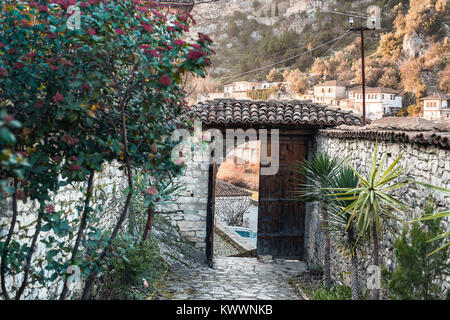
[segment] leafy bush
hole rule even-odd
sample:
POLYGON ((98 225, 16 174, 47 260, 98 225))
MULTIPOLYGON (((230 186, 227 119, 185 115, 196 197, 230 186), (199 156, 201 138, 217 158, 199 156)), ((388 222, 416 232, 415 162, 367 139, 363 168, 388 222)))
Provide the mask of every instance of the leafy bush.
POLYGON ((310 264, 312 265, 308 265, 308 271, 312 276, 316 276, 318 277, 322 275, 323 273, 323 266, 319 264, 310 264))
POLYGON ((319 290, 315 292, 312 298, 314 300, 350 300, 352 297, 351 287, 344 285, 339 285, 337 286, 333 286, 329 289, 325 289, 325 288, 319 290))
POLYGON ((167 270, 167 266, 161 257, 156 241, 151 238, 142 243, 136 243, 134 238, 127 235, 123 235, 114 241, 112 255, 106 262, 104 287, 102 291, 102 299, 139 299, 148 297, 154 292, 153 285, 162 278, 167 270))
MULTIPOLYGON (((393 299, 409 300, 414 299, 426 300, 439 299, 442 293, 441 288, 436 281, 450 269, 450 264, 448 261, 448 247, 430 255, 430 253, 437 249, 442 245, 441 241, 428 241, 443 233, 443 229, 440 223, 440 219, 426 220, 422 224, 415 222, 410 230, 405 226, 401 237, 394 243, 394 253, 398 266, 391 272, 383 268, 382 274, 385 285, 389 291, 389 295, 393 299)), ((430 199, 425 208, 424 216, 430 216, 434 211, 434 204, 430 199)))
MULTIPOLYGON (((158 5, 151 1, 118 0, 114 1, 96 0, 80 3, 83 13, 80 18, 80 28, 70 29, 67 25, 69 0, 41 0, 37 2, 0 1, 0 105, 5 123, 0 123, 0 150, 1 154, 0 181, 15 180, 12 195, 12 217, 6 241, 0 243, 1 255, 0 281, 4 298, 20 299, 28 285, 37 278, 44 285, 50 287, 53 282, 67 279, 67 267, 73 265, 80 267, 83 280, 87 279, 82 298, 87 298, 111 243, 127 219, 128 208, 134 194, 142 193, 149 210, 162 198, 165 184, 182 171, 182 164, 173 162, 170 156, 175 142, 165 138, 178 128, 189 128, 191 124, 186 115, 187 107, 182 81, 185 75, 192 74, 203 77, 210 60, 212 39, 201 33, 197 41, 186 42, 183 38, 194 18, 188 15, 172 15, 160 12, 158 5), (94 203, 94 175, 102 170, 102 166, 116 160, 127 176, 126 200, 119 206, 120 214, 110 233, 95 227, 92 222, 99 217, 103 209, 94 203), (52 198, 62 186, 76 182, 87 183, 82 206, 77 207, 79 216, 71 221, 63 210, 56 211, 52 198), (19 212, 16 203, 20 200, 38 200, 38 212, 32 240, 22 245, 14 231, 19 212), (48 254, 43 264, 32 263, 39 240, 47 246, 48 254), (6 276, 23 275, 18 290, 6 291, 6 276), (136 170, 143 174, 142 184, 133 183, 136 170), (26 158, 30 166, 17 163, 26 158), (47 236, 53 231, 58 237, 47 236)), ((59 299, 67 297, 66 282, 59 299)))

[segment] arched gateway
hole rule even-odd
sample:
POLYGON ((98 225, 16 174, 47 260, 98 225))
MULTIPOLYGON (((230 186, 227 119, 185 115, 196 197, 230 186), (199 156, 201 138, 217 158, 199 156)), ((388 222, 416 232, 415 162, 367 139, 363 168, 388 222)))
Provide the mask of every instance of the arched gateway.
MULTIPOLYGON (((292 168, 298 161, 311 155, 314 148, 315 136, 318 129, 342 125, 361 125, 361 119, 350 112, 300 101, 280 101, 214 100, 192 106, 192 116, 201 122, 202 132, 213 130, 222 134, 227 143, 223 142, 224 154, 235 146, 235 138, 236 132, 244 133, 246 140, 258 139, 267 146, 267 154, 261 153, 258 225, 257 254, 300 259, 304 258, 305 216, 305 204, 292 199, 293 182, 299 177, 292 168)), ((200 163, 193 161, 186 163, 186 175, 182 180, 187 183, 188 189, 178 202, 178 215, 171 215, 187 238, 195 242, 197 246, 204 249, 209 262, 212 258, 214 226, 214 188, 216 169, 216 163, 200 163)))

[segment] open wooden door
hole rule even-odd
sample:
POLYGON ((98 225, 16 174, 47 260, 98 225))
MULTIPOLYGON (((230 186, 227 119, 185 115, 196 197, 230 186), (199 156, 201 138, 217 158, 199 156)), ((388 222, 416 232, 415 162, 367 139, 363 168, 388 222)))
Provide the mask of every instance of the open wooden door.
MULTIPOLYGON (((257 249, 257 255, 270 255, 276 257, 288 259, 304 259, 304 248, 305 210, 304 203, 297 201, 292 198, 292 193, 295 184, 301 176, 293 170, 297 161, 307 157, 308 141, 305 137, 293 135, 284 135, 280 134, 279 157, 279 171, 274 175, 260 175, 259 192, 258 228, 257 249)), ((268 150, 271 149, 269 144, 268 150)))
POLYGON ((215 210, 215 193, 216 171, 216 163, 209 165, 208 191, 207 217, 206 220, 206 257, 209 265, 212 266, 213 261, 214 243, 214 224, 215 216, 214 218, 215 210))

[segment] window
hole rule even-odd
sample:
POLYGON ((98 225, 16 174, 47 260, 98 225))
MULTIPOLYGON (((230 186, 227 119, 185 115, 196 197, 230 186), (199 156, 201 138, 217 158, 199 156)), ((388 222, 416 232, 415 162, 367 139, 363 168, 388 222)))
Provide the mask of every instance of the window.
POLYGON ((384 94, 382 94, 382 99, 384 99, 384 94))

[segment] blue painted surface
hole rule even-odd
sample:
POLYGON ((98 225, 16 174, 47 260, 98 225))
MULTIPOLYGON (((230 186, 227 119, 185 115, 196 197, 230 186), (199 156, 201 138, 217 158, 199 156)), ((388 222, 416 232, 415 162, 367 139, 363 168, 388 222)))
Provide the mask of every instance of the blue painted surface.
POLYGON ((233 227, 234 231, 236 232, 242 237, 246 238, 256 246, 257 240, 257 232, 253 231, 252 229, 240 227, 233 227))

